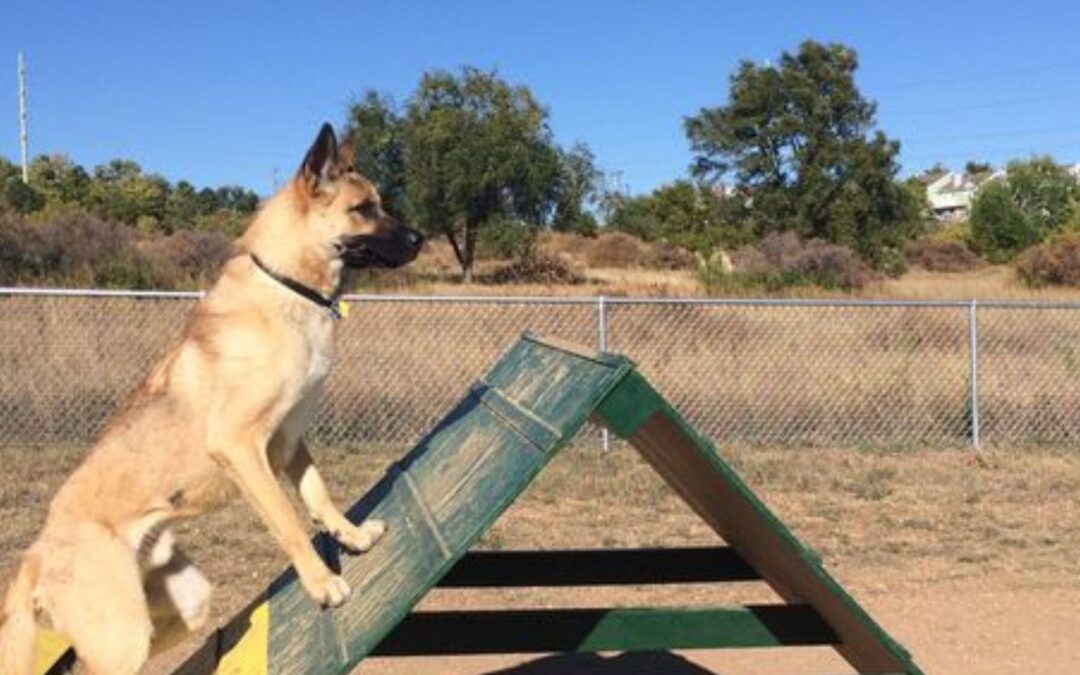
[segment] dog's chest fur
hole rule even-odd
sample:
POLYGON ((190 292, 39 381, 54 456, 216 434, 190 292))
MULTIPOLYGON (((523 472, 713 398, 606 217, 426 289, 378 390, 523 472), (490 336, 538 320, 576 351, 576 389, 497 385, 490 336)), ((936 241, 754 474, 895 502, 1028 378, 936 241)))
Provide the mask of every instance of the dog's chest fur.
POLYGON ((305 390, 309 390, 313 387, 319 387, 329 374, 335 355, 335 344, 336 320, 329 316, 327 312, 319 311, 301 325, 305 341, 308 347, 307 369, 303 376, 305 390))
POLYGON ((329 374, 335 357, 336 320, 322 310, 305 312, 303 317, 292 317, 299 342, 300 358, 295 359, 290 379, 286 384, 280 423, 275 433, 284 437, 283 450, 290 455, 296 443, 315 416, 324 381, 329 374))

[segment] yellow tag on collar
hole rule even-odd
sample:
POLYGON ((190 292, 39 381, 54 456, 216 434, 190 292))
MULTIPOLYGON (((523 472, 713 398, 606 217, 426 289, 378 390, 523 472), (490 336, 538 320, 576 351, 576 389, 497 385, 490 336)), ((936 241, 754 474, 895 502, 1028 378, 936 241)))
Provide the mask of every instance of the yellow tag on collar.
POLYGON ((351 309, 351 304, 352 303, 342 300, 337 303, 337 311, 341 318, 346 318, 349 316, 351 309))

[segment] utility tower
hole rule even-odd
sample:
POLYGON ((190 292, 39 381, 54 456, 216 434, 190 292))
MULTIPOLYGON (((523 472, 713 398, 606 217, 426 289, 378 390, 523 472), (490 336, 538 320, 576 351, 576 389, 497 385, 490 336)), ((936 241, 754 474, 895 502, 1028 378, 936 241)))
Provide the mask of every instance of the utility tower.
POLYGON ((25 61, 21 50, 18 54, 19 109, 20 129, 20 143, 21 157, 22 179, 24 183, 29 183, 28 146, 28 121, 25 61))

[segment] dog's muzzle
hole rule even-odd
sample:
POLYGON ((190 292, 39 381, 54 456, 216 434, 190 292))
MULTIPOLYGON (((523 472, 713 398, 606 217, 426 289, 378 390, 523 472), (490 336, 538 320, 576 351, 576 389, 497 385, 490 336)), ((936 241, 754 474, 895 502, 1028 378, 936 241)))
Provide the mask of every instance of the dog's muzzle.
POLYGON ((424 237, 418 232, 402 225, 397 225, 389 233, 384 233, 346 237, 336 245, 342 260, 347 267, 354 269, 377 268, 395 268, 407 264, 416 258, 424 244, 424 237))

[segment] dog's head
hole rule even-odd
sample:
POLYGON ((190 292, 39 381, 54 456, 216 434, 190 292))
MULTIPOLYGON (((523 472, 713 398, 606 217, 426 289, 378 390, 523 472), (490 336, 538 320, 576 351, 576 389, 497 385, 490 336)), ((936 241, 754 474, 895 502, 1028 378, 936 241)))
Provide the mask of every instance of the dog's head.
POLYGON ((370 182, 354 170, 353 163, 353 144, 349 138, 340 145, 330 124, 324 124, 306 155, 294 180, 307 205, 306 218, 312 233, 350 268, 399 267, 413 260, 419 253, 424 240, 420 233, 400 223, 383 210, 378 192, 370 182))

